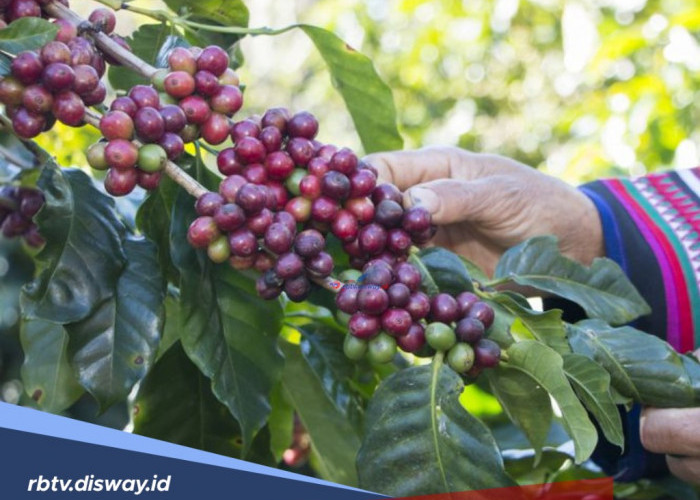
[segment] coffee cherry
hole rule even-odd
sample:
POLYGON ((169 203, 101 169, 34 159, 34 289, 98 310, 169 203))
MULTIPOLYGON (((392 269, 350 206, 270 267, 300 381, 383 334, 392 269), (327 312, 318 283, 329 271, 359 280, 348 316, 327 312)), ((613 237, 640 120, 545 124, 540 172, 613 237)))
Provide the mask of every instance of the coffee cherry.
POLYGON ((435 321, 449 324, 458 319, 459 311, 456 300, 450 295, 445 293, 440 293, 431 298, 430 317, 435 321))
POLYGON ((420 272, 416 267, 409 263, 401 262, 394 267, 394 271, 397 281, 404 284, 413 292, 417 291, 421 283, 422 278, 420 272))
POLYGON ((40 52, 40 57, 43 64, 48 65, 54 63, 64 63, 70 65, 71 63, 71 50, 65 43, 58 41, 52 41, 43 46, 40 52))
POLYGON ((50 92, 41 85, 34 84, 27 87, 22 96, 22 105, 29 111, 36 114, 44 114, 50 112, 53 106, 54 99, 52 93, 50 92))
POLYGON ((242 186, 237 192, 235 201, 247 214, 254 214, 259 212, 266 206, 266 193, 263 187, 249 183, 242 186))
POLYGON ((107 92, 105 84, 99 81, 97 86, 94 90, 81 94, 80 96, 85 106, 95 106, 100 104, 104 102, 107 92))
POLYGON ((337 238, 343 242, 351 242, 355 240, 359 231, 359 225, 357 220, 353 214, 347 210, 340 210, 332 221, 331 228, 332 232, 337 238))
POLYGON ((276 262, 276 260, 270 255, 263 251, 259 251, 256 255, 255 260, 254 267, 257 271, 261 272, 265 272, 269 270, 272 270, 276 262))
POLYGON ((402 205, 402 195, 398 188, 392 184, 384 183, 376 186, 372 193, 372 200, 375 205, 379 205, 382 201, 386 200, 390 200, 402 205))
MULTIPOLYGON (((138 167, 143 171, 149 173, 154 173, 163 170, 167 161, 167 155, 164 149, 160 146, 156 144, 148 144, 139 148, 138 157, 138 167)), ((217 196, 215 193, 211 193, 217 196)))
POLYGON ((296 197, 288 201, 285 206, 284 210, 293 216, 297 222, 305 222, 310 219, 311 215, 312 202, 309 200, 302 197, 296 197))
POLYGON ((134 133, 134 123, 129 115, 122 111, 110 111, 103 116, 100 121, 100 130, 102 134, 107 140, 121 139, 132 140, 134 133))
POLYGON ((452 369, 459 373, 465 373, 469 371, 474 364, 475 358, 475 353, 473 348, 468 344, 459 342, 452 347, 447 354, 447 362, 452 369))
POLYGON ((337 201, 325 196, 321 196, 312 202, 311 211, 311 216, 314 221, 325 223, 330 223, 337 216, 340 207, 337 201))
POLYGON ((195 79, 190 73, 183 71, 173 71, 166 76, 163 82, 163 88, 169 95, 177 99, 182 99, 194 93, 195 89, 195 79))
POLYGON ((38 212, 44 204, 44 197, 40 191, 34 190, 23 190, 19 208, 21 215, 29 219, 33 218, 38 212))
POLYGON ((199 139, 199 126, 192 123, 188 123, 180 132, 179 134, 182 139, 184 143, 191 143, 199 139))
POLYGON ((285 133, 287 128, 287 123, 290 118, 290 112, 285 108, 271 108, 266 111, 261 120, 261 124, 263 128, 270 126, 274 126, 280 130, 280 132, 285 133))
POLYGON ((216 112, 229 116, 233 115, 242 108, 243 100, 243 96, 238 86, 222 85, 210 99, 211 109, 216 112))
POLYGON ((264 240, 266 248, 267 248, 274 253, 281 254, 289 251, 293 243, 293 234, 283 223, 273 223, 266 229, 264 240))
POLYGON ((191 223, 188 229, 187 237, 190 244, 196 248, 203 248, 207 247, 212 243, 219 238, 221 234, 212 217, 204 216, 200 216, 191 223))
POLYGON ((219 186, 219 194, 224 197, 224 199, 230 203, 235 202, 239 190, 249 182, 244 177, 239 175, 230 175, 223 180, 219 186))
POLYGON ((274 201, 274 206, 270 207, 271 209, 278 210, 282 209, 287 203, 289 199, 288 193, 283 184, 278 181, 267 181, 266 186, 267 184, 268 191, 270 195, 274 201))
POLYGON ((376 176, 368 170, 356 170, 350 177, 350 182, 351 188, 349 196, 352 198, 360 198, 370 196, 376 186, 376 176))
POLYGON ((301 166, 305 166, 314 156, 314 148, 312 143, 307 139, 299 137, 290 139, 286 147, 286 151, 290 156, 295 164, 301 166))
POLYGON ((208 257, 215 263, 222 263, 228 260, 230 256, 230 249, 227 237, 222 235, 211 243, 208 247, 207 250, 208 257))
POLYGON ((408 305, 410 299, 411 293, 408 287, 402 283, 395 283, 387 289, 387 293, 389 298, 389 303, 391 307, 395 307, 399 308, 404 307, 408 305))
POLYGON ((136 85, 129 91, 128 95, 140 109, 147 107, 158 109, 160 106, 160 99, 157 90, 151 86, 141 85, 136 85))
POLYGON ((235 149, 233 148, 226 148, 217 154, 217 167, 222 174, 229 176, 236 174, 240 174, 243 170, 243 164, 239 162, 236 156, 235 149))
POLYGON ((13 77, 6 77, 0 80, 0 102, 9 106, 17 106, 22 104, 23 98, 24 87, 18 80, 13 77))
POLYGON ((336 296, 335 301, 338 308, 342 311, 349 314, 353 314, 358 311, 357 296, 360 289, 356 286, 351 286, 345 285, 336 296))
POLYGON ((66 64, 62 63, 54 63, 45 67, 42 74, 42 84, 49 90, 53 92, 58 92, 64 90, 70 89, 73 85, 75 78, 75 74, 72 68, 66 64))
POLYGON ((336 152, 331 158, 329 164, 330 171, 331 170, 337 171, 348 176, 354 172, 357 166, 358 160, 356 155, 348 148, 343 148, 336 152))
POLYGON ((263 236, 268 228, 272 223, 273 216, 271 211, 267 208, 263 208, 260 212, 248 218, 247 222, 247 226, 257 237, 263 236))
POLYGON ((310 275, 319 278, 325 278, 331 275, 334 266, 332 256, 326 252, 321 252, 316 256, 306 260, 306 268, 310 275))
POLYGON ((206 142, 212 145, 217 145, 223 143, 228 138, 230 129, 228 118, 221 114, 217 113, 212 113, 208 119, 204 123, 201 128, 201 136, 206 142))
POLYGON ((194 76, 195 88, 195 92, 200 95, 206 97, 210 97, 216 94, 220 88, 220 84, 218 78, 213 73, 206 71, 197 71, 194 76))
POLYGON ((233 269, 238 270, 247 270, 253 268, 254 264, 256 260, 256 256, 254 255, 246 257, 242 257, 234 255, 233 254, 229 260, 229 264, 233 269))
POLYGON ((330 171, 329 160, 322 158, 317 156, 311 159, 307 165, 307 169, 309 174, 320 178, 328 172, 330 171))
MULTIPOLYGON (((72 66, 85 65, 93 65, 93 60, 100 54, 97 54, 91 41, 83 37, 76 37, 67 44, 70 50, 70 61, 66 63, 72 66)), ((102 68, 95 67, 96 71, 100 74, 100 69, 102 68)))
POLYGON ((258 139, 260 136, 261 131, 259 125, 250 119, 246 119, 235 123, 231 129, 231 137, 234 142, 237 143, 246 137, 252 137, 258 139))
POLYGON ((114 13, 111 9, 103 8, 97 8, 89 15, 88 21, 93 24, 93 26, 104 33, 109 34, 113 32, 116 26, 116 18, 114 13))
POLYGON ((21 53, 11 62, 11 70, 12 76, 22 83, 26 85, 32 84, 38 81, 41 77, 44 69, 44 65, 39 55, 32 51, 26 51, 21 53))
POLYGON ((233 69, 229 67, 224 72, 219 78, 219 83, 222 85, 229 85, 238 86, 240 83, 240 79, 237 73, 233 69))
POLYGON ((108 144, 103 142, 99 142, 94 144, 89 147, 86 153, 86 157, 89 165, 93 168, 97 170, 106 170, 109 168, 109 164, 107 162, 105 154, 105 149, 108 144))
POLYGON ((278 260, 275 266, 275 270, 278 275, 285 280, 299 276, 304 272, 304 262, 295 252, 288 252, 279 256, 278 260))
POLYGON ((403 216, 402 225, 403 229, 412 234, 420 233, 430 229, 431 221, 430 213, 422 206, 415 206, 408 209, 403 216))
POLYGON ((292 215, 285 211, 281 211, 274 214, 273 219, 273 223, 279 223, 285 226, 293 236, 296 234, 296 221, 292 215))
POLYGON ((423 348, 426 342, 425 337, 425 330, 420 323, 413 323, 410 327, 407 334, 396 339, 398 346, 404 351, 410 353, 414 353, 423 348))
POLYGON ((305 301, 311 291, 311 283, 307 277, 303 275, 302 275, 286 280, 284 286, 284 291, 289 299, 294 302, 300 302, 305 301))
POLYGON ((358 309, 367 314, 379 315, 385 311, 388 307, 389 301, 387 293, 381 288, 374 286, 365 286, 358 291, 357 301, 358 309))
POLYGON ((241 207, 233 203, 227 203, 220 206, 215 212, 213 216, 216 224, 221 231, 231 232, 241 227, 245 223, 246 217, 245 213, 241 207))
POLYGON ((136 164, 138 160, 138 147, 130 141, 122 139, 116 139, 109 142, 105 149, 105 158, 109 166, 115 169, 122 170, 128 170, 133 168, 136 164))
POLYGON ((486 338, 480 340, 473 346, 475 354, 475 361, 478 366, 482 368, 489 368, 497 366, 500 361, 501 350, 499 345, 495 342, 486 338))
POLYGON ((43 130, 46 122, 43 116, 29 112, 26 108, 19 108, 12 118, 12 123, 13 129, 18 136, 25 139, 30 139, 39 135, 43 130))
POLYGON ((396 353, 396 340, 385 333, 382 332, 368 342, 368 349, 367 356, 370 361, 374 363, 382 364, 390 362, 394 357, 396 353))
POLYGON ((362 359, 366 354, 368 349, 368 345, 367 341, 354 336, 355 335, 346 335, 343 346, 344 353, 347 358, 354 361, 358 361, 362 359))
POLYGON ((358 236, 358 239, 360 247, 363 251, 371 255, 376 255, 383 251, 385 247, 387 239, 387 231, 380 225, 375 223, 371 223, 361 229, 358 236))
POLYGON ((107 174, 104 181, 104 186, 106 191, 113 196, 124 196, 130 193, 137 186, 138 176, 136 169, 124 170, 110 169, 107 174))
POLYGON ((294 196, 300 196, 300 183, 303 178, 306 174, 305 170, 301 168, 296 168, 292 173, 285 181, 285 186, 288 191, 294 196))
MULTIPOLYGON (((258 249, 258 243, 255 234, 247 228, 243 227, 236 230, 229 235, 229 244, 233 255, 240 257, 250 257, 254 255, 258 249)), ((252 265, 254 261, 251 261, 251 267, 252 265)))
POLYGON ((180 136, 171 132, 165 132, 158 142, 159 145, 164 149, 169 160, 173 161, 179 158, 184 152, 184 142, 180 136))
POLYGON ((31 221, 23 216, 18 212, 13 212, 6 216, 2 224, 2 235, 7 238, 12 238, 20 236, 27 232, 31 226, 31 221))
POLYGON ((433 322, 428 325, 425 331, 426 342, 434 349, 441 351, 446 351, 452 348, 456 343, 457 339, 454 331, 446 324, 439 322, 433 322))
POLYGON ((353 198, 345 202, 345 208, 353 214, 361 225, 368 224, 374 220, 375 212, 375 206, 369 198, 353 198))
POLYGON ((274 152, 280 150, 282 146, 283 137, 281 132, 275 127, 266 127, 260 131, 259 138, 264 145, 268 153, 274 152))
POLYGON ((127 114, 133 119, 138 111, 138 106, 130 97, 124 96, 115 99, 112 103, 110 107, 110 111, 121 111, 127 114))
POLYGON ((468 317, 474 318, 478 320, 483 324, 485 329, 490 328, 493 323, 495 316, 493 308, 487 304, 483 302, 478 302, 473 304, 468 313, 468 317))
MULTIPOLYGON (((264 162, 270 178, 278 180, 284 180, 293 173, 295 167, 294 162, 286 152, 280 151, 276 151, 266 155, 265 162, 264 162)), ((265 150, 263 145, 263 150, 265 150)))
POLYGON ((386 228, 394 228, 401 224, 402 219, 404 212, 400 204, 392 200, 383 200, 376 206, 375 221, 386 228))
POLYGON ((81 98, 75 92, 65 90, 55 95, 52 110, 55 117, 61 122, 67 125, 75 127, 82 125, 85 114, 85 106, 81 98))
POLYGON ((300 256, 306 259, 317 256, 326 246, 326 242, 321 233, 314 229, 307 229, 298 234, 294 240, 294 251, 300 256))
MULTIPOLYGON (((162 101, 164 95, 163 93, 165 88, 165 78, 171 73, 167 69, 161 68, 156 71, 151 78, 151 83, 159 92, 159 96, 162 101)), ((171 97, 164 94, 169 98, 171 97)))
POLYGON ((278 297, 282 291, 282 281, 279 285, 273 284, 276 280, 276 275, 273 270, 268 270, 256 280, 256 291, 260 297, 266 300, 271 300, 278 297), (268 276, 272 276, 274 278, 269 278, 268 276))
POLYGON ((229 55, 221 48, 213 45, 203 49, 197 60, 197 69, 201 71, 207 71, 218 77, 222 75, 228 67, 229 63, 229 55))
POLYGON ((364 284, 369 285, 375 285, 386 290, 390 285, 393 282, 394 276, 390 266, 370 265, 378 261, 374 260, 369 263, 364 269, 364 284))
POLYGON ((414 292, 409 298, 409 300, 405 308, 412 317, 415 322, 426 317, 430 311, 430 301, 427 295, 421 292, 414 292))
POLYGON ((184 71, 192 75, 196 74, 197 68, 197 62, 195 58, 189 50, 183 47, 176 47, 168 54, 168 64, 171 70, 176 71, 184 71))
POLYGON ((317 134, 319 126, 318 122, 312 114, 305 111, 297 113, 288 121, 287 128, 288 132, 291 137, 300 137, 308 139, 313 139, 317 134))
MULTIPOLYGON (((316 176, 312 175, 304 175, 301 179, 298 185, 299 191, 302 196, 310 200, 314 200, 321 196, 321 183, 320 179, 316 176)), ((300 171, 304 172, 303 170, 300 171)))
POLYGON ((394 337, 399 337, 407 334, 412 323, 412 319, 409 313, 403 309, 395 308, 389 308, 381 315, 381 321, 382 329, 394 337))
POLYGON ((157 109, 150 107, 142 107, 137 112, 134 119, 135 130, 138 136, 145 142, 155 142, 159 140, 165 132, 165 123, 163 118, 157 109))
POLYGON ((57 26, 59 30, 56 35, 56 40, 67 44, 67 43, 76 38, 77 34, 77 28, 74 24, 67 20, 61 19, 56 19, 51 22, 57 26))
POLYGON ((137 184, 142 188, 149 191, 155 190, 159 186, 162 175, 161 171, 155 172, 137 171, 138 178, 137 179, 137 184))
POLYGON ((475 303, 479 302, 478 296, 471 292, 461 292, 456 298, 458 304, 459 310, 459 315, 462 317, 466 316, 469 312, 471 308, 475 303))
POLYGON ((45 243, 44 239, 39 233, 38 229, 36 225, 31 225, 24 234, 23 237, 26 244, 33 248, 38 248, 42 247, 45 243))
POLYGON ((176 133, 180 132, 187 124, 187 118, 181 108, 176 105, 165 105, 160 108, 159 112, 163 120, 165 131, 176 133))
POLYGON ((378 317, 369 315, 358 311, 357 313, 353 314, 348 324, 349 333, 354 336, 361 339, 369 339, 375 336, 379 333, 381 326, 380 321, 378 317))
POLYGON ((73 90, 80 95, 87 94, 96 90, 100 83, 100 78, 96 70, 91 65, 78 65, 73 68, 75 75, 73 86, 73 90))
POLYGON ((388 232, 387 249, 398 255, 405 255, 409 250, 412 243, 411 238, 408 233, 401 229, 396 228, 391 230, 388 232))
POLYGON ((484 335, 484 325, 478 319, 467 317, 460 320, 457 324, 455 331, 459 340, 471 344, 478 342, 484 335))
POLYGON ((321 190, 322 194, 335 200, 343 200, 347 198, 350 192, 350 181, 346 175, 336 171, 330 171, 323 176, 321 180, 321 190))
POLYGON ((236 157, 242 164, 259 163, 265 160, 266 155, 266 151, 263 144, 256 138, 252 137, 243 137, 236 143, 235 148, 236 157))

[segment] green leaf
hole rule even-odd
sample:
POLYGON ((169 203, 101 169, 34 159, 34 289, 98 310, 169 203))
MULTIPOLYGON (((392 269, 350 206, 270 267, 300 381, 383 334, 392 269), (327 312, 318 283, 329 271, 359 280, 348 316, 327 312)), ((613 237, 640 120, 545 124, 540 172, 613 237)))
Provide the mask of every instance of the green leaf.
POLYGON ((455 372, 435 360, 432 365, 416 366, 402 370, 383 381, 370 401, 366 416, 366 433, 356 461, 362 488, 395 497, 411 496, 510 486, 515 485, 505 472, 500 453, 488 428, 460 405, 458 398, 464 387, 461 379, 455 372))
POLYGON ((621 394, 643 404, 659 407, 687 407, 700 405, 700 365, 694 358, 680 355, 667 343, 656 337, 628 326, 617 328, 613 328, 599 320, 587 320, 568 326, 568 335, 574 352, 585 355, 598 363, 610 374, 612 386, 621 394))
POLYGON ((370 59, 345 43, 332 32, 310 25, 299 25, 298 27, 307 34, 318 50, 329 68, 333 84, 341 95, 351 115, 366 153, 403 149, 403 140, 397 129, 396 122, 396 110, 391 90, 377 73, 370 59))
MULTIPOLYGON (((127 40, 131 47, 134 54, 149 64, 156 65, 158 56, 162 49, 174 45, 176 38, 173 34, 173 29, 165 23, 149 24, 140 26, 127 40)), ((111 85, 115 90, 127 91, 135 85, 151 83, 148 79, 138 74, 134 71, 126 67, 110 65, 108 73, 108 78, 111 85)))
POLYGON ((163 325, 163 302, 164 298, 161 275, 158 271, 155 246, 147 240, 126 240, 124 244, 128 259, 127 266, 119 279, 114 297, 101 303, 92 315, 82 321, 65 325, 70 337, 69 351, 80 382, 98 401, 102 409, 126 398, 135 384, 145 376, 154 361, 163 325))
POLYGON ((181 333, 180 316, 180 305, 178 299, 170 295, 165 298, 164 304, 165 312, 163 332, 158 347, 158 351, 156 356, 156 360, 160 359, 169 349, 174 343, 180 340, 181 333))
POLYGON ((360 437, 356 429, 328 397, 318 379, 304 358, 298 346, 283 342, 282 347, 286 359, 282 381, 285 395, 296 411, 310 436, 312 447, 318 459, 318 471, 321 477, 327 480, 350 486, 357 486, 357 477, 355 467, 355 458, 360 445, 360 437))
POLYGON ((36 401, 42 410, 54 413, 61 412, 77 401, 84 391, 78 382, 70 365, 67 354, 68 336, 62 325, 44 320, 28 320, 22 322, 20 335, 24 356, 24 362, 22 366, 22 379, 26 393, 36 401))
POLYGON ((139 230, 148 238, 155 243, 157 247, 159 266, 162 274, 172 283, 179 283, 179 272, 172 262, 170 251, 170 236, 172 207, 181 188, 168 177, 164 176, 158 189, 150 193, 139 209, 136 216, 136 224, 139 230))
MULTIPOLYGON (((242 0, 164 0, 165 4, 176 13, 186 12, 189 16, 187 20, 199 23, 227 27, 248 27, 249 11, 242 0)), ((188 32, 188 38, 200 45, 218 45, 225 48, 229 47, 239 39, 241 35, 220 33, 192 27, 188 32)))
POLYGON ((564 370, 576 393, 590 413, 594 416, 608 441, 622 448, 624 444, 624 436, 621 417, 610 392, 610 376, 606 370, 595 362, 584 356, 576 354, 568 354, 563 357, 564 361, 564 370))
POLYGON ((608 259, 595 259, 590 267, 586 267, 560 254, 555 237, 545 236, 531 239, 505 252, 498 263, 494 277, 498 280, 508 280, 562 297, 581 305, 590 317, 600 318, 612 324, 623 324, 650 312, 649 307, 617 264, 608 259))
POLYGON ((520 371, 502 366, 486 372, 493 393, 502 405, 503 409, 513 423, 523 432, 530 442, 535 452, 535 466, 539 461, 542 455, 542 449, 545 445, 551 425, 553 414, 550 397, 546 390, 532 377, 523 375, 520 371))
POLYGON ((283 362, 277 347, 277 337, 282 325, 282 311, 279 301, 266 301, 256 296, 254 281, 224 264, 215 266, 207 257, 205 252, 196 250, 189 245, 186 235, 188 226, 195 216, 192 199, 182 191, 174 207, 171 240, 172 259, 181 274, 180 299, 182 328, 181 341, 188 356, 212 382, 213 393, 229 410, 238 421, 243 431, 244 451, 250 446, 256 433, 264 426, 270 412, 270 393, 280 375, 283 362))
POLYGON ((158 361, 141 384, 137 395, 132 405, 133 432, 153 438, 236 458, 241 458, 242 443, 241 429, 226 407, 212 394, 210 382, 187 357, 180 344, 176 342, 158 361))
POLYGON ((301 351, 309 366, 318 379, 325 393, 339 411, 361 430, 362 406, 350 385, 350 379, 354 376, 355 366, 344 354, 343 349, 344 336, 335 331, 316 325, 311 324, 298 329, 302 334, 301 351))
POLYGON ((574 441, 576 462, 580 463, 589 458, 597 443, 597 432, 586 412, 570 385, 564 371, 562 357, 552 349, 537 341, 526 340, 514 344, 507 349, 508 359, 504 366, 517 370, 530 377, 546 390, 558 404, 562 414, 563 423, 567 432, 574 441))
POLYGON ((464 262, 454 253, 439 247, 428 248, 410 256, 408 260, 421 271, 423 289, 431 296, 441 292, 449 293, 455 295, 465 291, 474 291, 473 284, 464 262))
POLYGON ((46 199, 45 207, 34 217, 40 232, 46 241, 46 245, 36 257, 37 277, 23 288, 22 301, 23 314, 29 318, 41 318, 63 323, 78 321, 86 317, 99 305, 113 297, 116 282, 126 261, 122 242, 125 232, 124 227, 115 214, 113 200, 99 192, 85 173, 77 170, 61 170, 51 162, 43 168, 38 184, 46 199))
POLYGON ((271 393, 271 412, 268 422, 268 426, 270 433, 270 448, 277 464, 282 460, 284 452, 289 448, 293 441, 294 421, 294 408, 289 404, 285 398, 282 384, 280 381, 275 387, 271 393))
POLYGON ((0 50, 13 55, 16 55, 23 51, 39 49, 47 43, 55 39, 58 29, 56 25, 44 19, 33 17, 24 17, 14 21, 7 27, 0 30, 0 50))
POLYGON ((554 309, 543 312, 534 311, 528 307, 522 305, 507 293, 496 293, 491 299, 501 305, 516 317, 515 324, 511 326, 511 333, 517 337, 520 328, 524 329, 526 338, 539 340, 561 354, 570 353, 571 349, 566 338, 566 333, 562 319, 562 310, 554 309))

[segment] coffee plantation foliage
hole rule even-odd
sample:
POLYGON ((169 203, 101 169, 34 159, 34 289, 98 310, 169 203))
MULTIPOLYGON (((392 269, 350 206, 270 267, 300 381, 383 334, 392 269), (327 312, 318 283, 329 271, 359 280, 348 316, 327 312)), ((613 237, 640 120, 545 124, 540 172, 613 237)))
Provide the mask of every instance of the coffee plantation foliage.
MULTIPOLYGON (((282 146, 298 165, 307 165, 305 141, 316 136, 305 113, 261 156, 242 125, 232 144, 224 142, 225 114, 239 120, 258 113, 271 128, 305 108, 315 112, 321 127, 318 139, 366 153, 439 142, 506 154, 574 181, 657 168, 688 160, 695 150, 693 97, 695 34, 700 11, 690 3, 441 2, 299 2, 300 23, 282 29, 248 28, 250 12, 241 0, 222 11, 216 2, 130 2, 118 15, 117 30, 145 66, 110 67, 103 81, 110 82, 106 105, 132 88, 135 130, 148 148, 130 144, 132 121, 115 112, 100 127, 112 144, 107 165, 97 129, 58 124, 32 142, 21 142, 6 129, 0 140, 0 182, 15 186, 2 198, 3 208, 34 219, 0 240, 0 396, 4 400, 264 464, 283 467, 397 496, 599 476, 588 460, 600 437, 620 446, 624 442, 616 404, 696 405, 699 367, 695 358, 674 354, 666 344, 624 325, 649 309, 615 264, 603 259, 587 269, 561 256, 552 238, 533 239, 505 254, 492 279, 447 250, 410 248, 428 238, 422 217, 405 212, 389 187, 380 189, 359 209, 345 198, 371 188, 371 169, 316 145, 316 155, 330 166, 293 170, 265 160, 282 146), (309 254, 299 242, 286 259, 300 268, 280 281, 281 265, 261 251, 254 260, 218 231, 227 225, 214 215, 223 202, 242 207, 249 228, 282 253, 290 250, 297 227, 281 216, 262 215, 257 188, 219 188, 220 174, 235 178, 242 158, 266 165, 245 170, 250 187, 267 172, 293 202, 285 212, 327 236, 325 252, 309 254), (187 75, 165 76, 190 64, 172 57, 211 45, 225 48, 235 72, 224 78, 218 51, 198 68, 244 90, 243 110, 233 89, 220 99, 199 79, 196 90, 220 116, 186 139, 186 151, 156 123, 149 90, 149 65, 165 69, 156 78, 192 122, 203 101, 192 100, 187 75), (521 295, 492 288, 513 281, 578 302, 591 319, 574 324, 563 323, 560 310, 536 311, 521 295), (347 290, 333 301, 334 278, 375 287, 361 298, 347 290), (389 239, 383 267, 365 263, 384 248, 383 238, 389 239), (326 201, 304 208, 315 192, 317 182, 326 201), (375 215, 357 227, 358 212, 370 208, 375 215), (44 193, 45 207, 36 215, 36 187, 44 193), (266 109, 289 107, 289 115, 266 109)), ((41 48, 56 36, 56 28, 35 18, 0 31, 0 49, 10 55, 41 48)), ((691 487, 670 479, 616 485, 618 496, 649 499, 668 491, 693 499, 691 487)), ((60 95, 62 84, 54 78, 41 79, 64 108, 53 108, 60 121, 78 124, 77 97, 60 95)), ((28 138, 38 126, 7 107, 18 133, 28 138)), ((8 22, 34 0, 7 2, 8 22)), ((79 95, 88 107, 103 100, 93 86, 79 95)), ((113 29, 110 13, 90 18, 106 34, 113 29)), ((76 9, 86 18, 98 6, 80 2, 76 9)), ((99 106, 84 119, 99 126, 99 106)), ((45 62, 62 56, 54 46, 44 56, 45 62)), ((260 2, 254 13, 274 8, 275 2, 260 2)), ((9 72, 11 59, 3 55, 2 74, 9 72)), ((186 136, 181 124, 166 132, 186 136)), ((31 101, 43 112, 44 100, 31 101)))

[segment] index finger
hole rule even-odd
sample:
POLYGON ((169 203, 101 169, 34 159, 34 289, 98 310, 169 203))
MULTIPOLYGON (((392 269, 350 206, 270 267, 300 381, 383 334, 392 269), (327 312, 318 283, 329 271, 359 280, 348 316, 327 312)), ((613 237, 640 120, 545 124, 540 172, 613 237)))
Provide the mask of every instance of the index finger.
POLYGON ((378 170, 378 178, 377 183, 392 183, 403 191, 417 184, 439 179, 451 177, 454 173, 458 153, 453 151, 452 148, 430 147, 412 151, 398 151, 378 153, 369 155, 363 159, 378 170))
POLYGON ((640 432, 642 443, 647 450, 659 453, 693 456, 700 456, 700 408, 676 409, 668 409, 646 408, 642 414, 640 425, 640 432))

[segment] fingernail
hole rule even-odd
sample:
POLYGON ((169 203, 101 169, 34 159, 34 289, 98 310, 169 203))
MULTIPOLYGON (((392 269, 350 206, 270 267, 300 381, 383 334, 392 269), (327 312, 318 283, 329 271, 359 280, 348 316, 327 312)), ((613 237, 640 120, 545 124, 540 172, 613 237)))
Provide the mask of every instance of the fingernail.
POLYGON ((408 191, 412 206, 416 205, 420 205, 427 209, 430 213, 434 213, 438 211, 440 202, 436 193, 432 190, 424 188, 413 188, 408 191))

